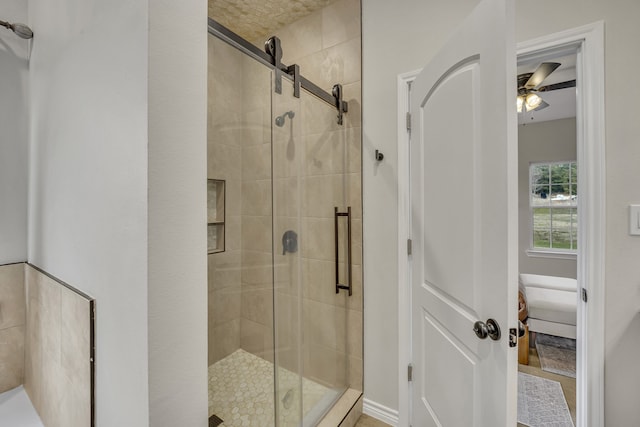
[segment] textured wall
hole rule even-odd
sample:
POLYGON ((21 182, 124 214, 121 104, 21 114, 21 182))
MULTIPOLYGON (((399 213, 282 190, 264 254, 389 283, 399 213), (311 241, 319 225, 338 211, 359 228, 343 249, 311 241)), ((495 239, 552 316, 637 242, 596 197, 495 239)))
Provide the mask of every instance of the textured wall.
POLYGON ((25 354, 25 388, 34 407, 45 425, 49 426, 86 427, 91 425, 91 386, 91 353, 92 301, 27 264, 24 271, 27 307, 25 354))
POLYGON ((273 29, 277 29, 296 21, 337 0, 288 0, 284 2, 280 0, 252 0, 240 2, 232 0, 209 0, 209 16, 248 40, 268 37, 273 29))
POLYGON ((24 349, 26 314, 24 275, 24 263, 18 263, 0 266, 0 393, 9 390, 22 384, 24 380, 24 349))

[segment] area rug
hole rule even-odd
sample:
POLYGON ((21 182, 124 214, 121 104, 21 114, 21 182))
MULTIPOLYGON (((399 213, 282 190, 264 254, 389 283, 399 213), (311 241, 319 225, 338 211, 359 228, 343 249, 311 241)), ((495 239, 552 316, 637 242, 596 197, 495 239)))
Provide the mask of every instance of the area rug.
POLYGON ((542 370, 573 378, 576 378, 576 340, 572 339, 537 333, 536 336, 536 346, 542 370))
POLYGON ((570 413, 559 382, 554 381, 522 373, 518 373, 518 399, 517 422, 530 427, 574 427, 570 413))

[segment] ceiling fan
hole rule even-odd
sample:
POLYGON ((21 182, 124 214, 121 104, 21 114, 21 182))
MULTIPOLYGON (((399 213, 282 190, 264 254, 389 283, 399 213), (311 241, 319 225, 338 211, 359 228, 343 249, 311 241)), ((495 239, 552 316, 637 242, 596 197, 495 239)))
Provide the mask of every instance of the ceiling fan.
POLYGON ((547 77, 562 64, 555 62, 544 62, 532 73, 525 73, 517 75, 517 109, 518 113, 541 110, 549 106, 537 93, 573 87, 576 87, 576 79, 544 86, 540 86, 547 77))

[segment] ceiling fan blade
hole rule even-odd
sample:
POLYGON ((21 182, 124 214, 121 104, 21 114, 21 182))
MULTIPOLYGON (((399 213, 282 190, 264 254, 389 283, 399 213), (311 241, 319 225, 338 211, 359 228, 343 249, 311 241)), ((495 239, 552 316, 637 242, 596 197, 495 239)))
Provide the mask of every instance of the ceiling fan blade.
POLYGON ((561 65, 560 63, 550 62, 545 62, 540 65, 532 75, 526 83, 525 86, 528 90, 534 88, 539 85, 556 69, 561 65))
POLYGON ((544 86, 538 88, 537 91, 541 92, 545 92, 562 89, 576 87, 576 79, 544 86))

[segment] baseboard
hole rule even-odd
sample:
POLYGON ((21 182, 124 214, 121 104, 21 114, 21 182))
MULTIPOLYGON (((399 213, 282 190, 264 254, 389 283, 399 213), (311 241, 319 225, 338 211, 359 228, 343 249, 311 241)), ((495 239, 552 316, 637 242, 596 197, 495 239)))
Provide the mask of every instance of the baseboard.
POLYGON ((399 422, 399 415, 398 411, 387 407, 375 402, 368 399, 364 398, 363 403, 363 413, 377 419, 390 425, 394 427, 397 427, 399 422))

